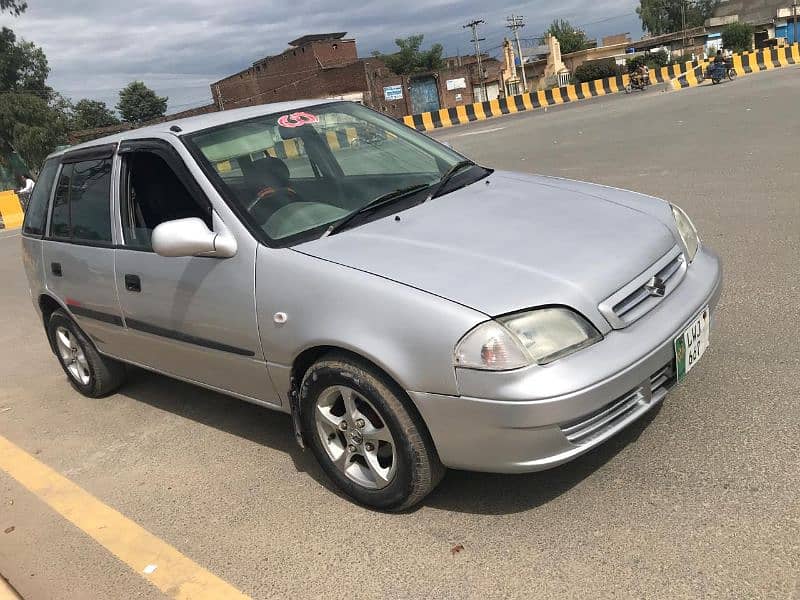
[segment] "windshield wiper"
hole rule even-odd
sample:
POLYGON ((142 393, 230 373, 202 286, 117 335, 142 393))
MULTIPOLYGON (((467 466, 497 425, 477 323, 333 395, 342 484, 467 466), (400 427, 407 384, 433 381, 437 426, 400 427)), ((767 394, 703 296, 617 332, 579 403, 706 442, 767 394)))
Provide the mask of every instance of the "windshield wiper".
POLYGON ((465 159, 458 162, 445 172, 440 179, 432 188, 426 199, 426 201, 436 197, 441 193, 446 185, 456 173, 469 166, 478 166, 474 162, 468 159, 465 159))
POLYGON ((424 183, 420 183, 386 193, 371 200, 364 205, 346 215, 338 221, 332 224, 321 237, 325 237, 341 231, 355 218, 359 215, 394 201, 408 196, 423 189, 429 188, 430 184, 424 183))

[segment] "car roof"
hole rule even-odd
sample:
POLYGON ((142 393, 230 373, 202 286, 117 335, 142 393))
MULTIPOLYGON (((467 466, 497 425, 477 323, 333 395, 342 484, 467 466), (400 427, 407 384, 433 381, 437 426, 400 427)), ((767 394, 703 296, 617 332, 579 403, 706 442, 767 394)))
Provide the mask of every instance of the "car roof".
POLYGON ((167 121, 121 132, 72 146, 65 147, 49 155, 49 159, 75 150, 119 142, 123 140, 140 139, 151 137, 156 134, 184 135, 213 127, 264 115, 288 111, 335 102, 345 102, 331 99, 321 99, 319 100, 304 100, 278 103, 264 104, 237 109, 223 110, 191 117, 167 121), (180 126, 180 132, 170 131, 173 126, 180 126))

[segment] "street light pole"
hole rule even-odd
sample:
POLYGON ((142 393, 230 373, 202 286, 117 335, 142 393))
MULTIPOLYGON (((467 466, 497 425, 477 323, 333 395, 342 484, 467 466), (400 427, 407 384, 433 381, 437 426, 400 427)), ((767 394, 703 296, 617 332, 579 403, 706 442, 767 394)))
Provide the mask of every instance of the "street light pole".
POLYGON ((486 23, 482 20, 474 20, 462 27, 464 28, 471 28, 473 37, 471 41, 473 42, 475 49, 475 53, 479 78, 480 87, 482 92, 482 101, 486 101, 487 97, 482 67, 482 63, 480 51, 480 41, 484 41, 486 39, 478 37, 477 29, 478 25, 486 23))
POLYGON ((793 18, 793 33, 794 31, 793 40, 793 44, 797 44, 800 40, 798 40, 798 29, 797 6, 797 0, 793 0, 793 6, 792 4, 793 12, 792 10, 793 18))
POLYGON ((525 26, 522 16, 513 16, 507 18, 508 23, 507 27, 512 30, 515 36, 518 53, 520 60, 520 67, 522 72, 523 92, 527 92, 527 82, 524 64, 524 58, 522 53, 521 44, 519 36, 519 29, 525 26))

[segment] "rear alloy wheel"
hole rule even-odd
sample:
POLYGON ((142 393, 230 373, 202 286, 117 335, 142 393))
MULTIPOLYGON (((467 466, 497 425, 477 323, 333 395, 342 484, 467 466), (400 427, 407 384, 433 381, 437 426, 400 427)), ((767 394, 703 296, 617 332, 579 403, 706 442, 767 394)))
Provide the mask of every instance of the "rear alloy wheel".
POLYGON ((314 364, 305 375, 301 387, 301 415, 305 437, 326 474, 346 493, 360 503, 384 510, 402 510, 417 503, 437 485, 444 473, 428 431, 406 397, 384 376, 365 363, 341 355, 331 354, 314 364))
POLYGON ((53 349, 72 386, 82 394, 93 398, 105 396, 118 389, 124 381, 126 373, 124 365, 117 361, 100 355, 92 342, 66 313, 60 309, 53 312, 48 323, 47 332, 53 349))

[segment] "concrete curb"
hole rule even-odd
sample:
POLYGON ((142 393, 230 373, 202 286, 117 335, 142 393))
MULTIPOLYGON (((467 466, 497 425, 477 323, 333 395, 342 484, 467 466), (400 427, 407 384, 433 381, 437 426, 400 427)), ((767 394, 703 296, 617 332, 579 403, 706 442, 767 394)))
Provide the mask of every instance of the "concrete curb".
MULTIPOLYGON (((624 75, 528 93, 429 112, 405 116, 402 121, 408 126, 421 131, 429 131, 510 114, 573 102, 623 91, 629 82, 629 75, 624 75)), ((693 61, 650 70, 650 84, 669 84, 673 79, 697 68, 698 63, 693 61)))
MULTIPOLYGON (((597 80, 482 102, 405 116, 401 119, 409 127, 425 132, 530 110, 573 102, 623 91, 630 79, 626 74, 617 77, 597 80)), ((738 75, 773 69, 800 63, 800 44, 733 55, 733 63, 738 75)), ((702 73, 710 62, 704 60, 676 64, 649 71, 651 85, 664 84, 663 88, 676 90, 696 86, 702 83, 702 73)))
POLYGON ((24 214, 18 197, 13 190, 0 192, 0 230, 7 229, 16 229, 22 226, 24 214))

